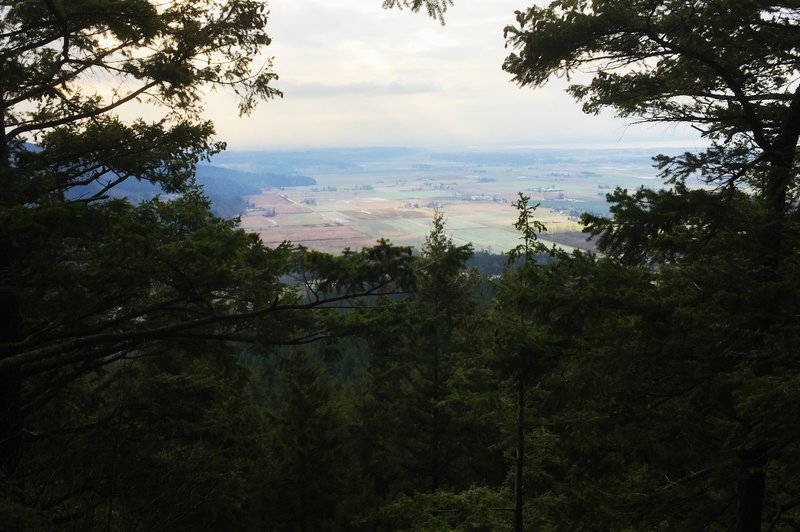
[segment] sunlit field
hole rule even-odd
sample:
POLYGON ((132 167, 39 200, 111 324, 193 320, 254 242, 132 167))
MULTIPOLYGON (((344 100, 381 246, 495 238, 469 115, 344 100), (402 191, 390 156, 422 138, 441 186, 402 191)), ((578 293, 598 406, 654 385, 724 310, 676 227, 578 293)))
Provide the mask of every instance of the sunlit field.
MULTIPOLYGON (((505 253, 519 243, 519 236, 512 226, 517 215, 513 205, 521 191, 540 204, 535 215, 548 229, 540 238, 567 248, 590 248, 579 222, 581 212, 606 213, 605 195, 616 187, 632 189, 657 184, 648 154, 613 150, 556 150, 545 152, 502 152, 442 154, 410 153, 382 155, 383 160, 367 150, 354 158, 351 153, 344 163, 340 154, 330 153, 332 162, 328 165, 318 162, 294 169, 314 178, 318 185, 311 186, 264 189, 260 195, 247 197, 251 205, 241 220, 242 228, 259 233, 267 245, 274 246, 286 240, 323 251, 338 252, 347 247, 354 249, 373 244, 378 238, 386 238, 397 244, 420 246, 428 233, 435 208, 445 213, 447 231, 456 243, 472 243, 476 250, 505 253)), ((234 166, 236 154, 229 154, 229 166, 234 166)), ((258 171, 258 167, 247 167, 251 171, 258 171)))

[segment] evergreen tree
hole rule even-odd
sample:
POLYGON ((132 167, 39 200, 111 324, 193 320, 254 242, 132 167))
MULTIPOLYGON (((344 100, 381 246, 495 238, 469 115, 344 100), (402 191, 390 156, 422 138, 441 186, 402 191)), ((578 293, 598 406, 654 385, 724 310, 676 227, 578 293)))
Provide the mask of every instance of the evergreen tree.
POLYGON ((28 424, 71 383, 102 375, 102 368, 144 357, 168 356, 178 342, 241 341, 266 344, 303 343, 324 335, 325 322, 305 312, 362 295, 393 291, 399 275, 410 280, 410 251, 383 242, 373 248, 334 257, 285 244, 271 250, 230 222, 213 216, 193 179, 195 164, 225 147, 213 139, 213 124, 200 119, 202 90, 224 86, 240 95, 240 112, 249 112, 258 100, 279 95, 268 83, 275 78, 268 65, 253 64, 270 39, 264 31, 267 18, 264 3, 256 0, 159 2, 131 0, 117 2, 33 0, 0 4, 0 333, 0 499, 18 515, 41 510, 34 494, 42 488, 25 471, 26 465, 45 457, 30 456, 28 424), (171 195, 138 204, 108 199, 107 191, 128 179, 147 180, 171 195), (135 100, 143 100, 164 115, 153 122, 122 120, 116 112, 135 100), (114 82, 116 89, 109 94, 88 89, 98 77, 114 82))
POLYGON ((295 350, 288 358, 283 369, 283 388, 282 401, 272 420, 273 426, 269 447, 269 463, 262 481, 264 486, 260 501, 266 527, 271 530, 309 531, 326 530, 356 530, 359 513, 363 511, 364 486, 352 444, 344 408, 333 381, 323 363, 302 350, 295 350))
POLYGON ((435 491, 449 479, 442 478, 449 469, 449 453, 445 448, 450 438, 450 415, 445 409, 445 384, 453 373, 455 353, 454 330, 459 319, 463 320, 477 304, 472 295, 475 289, 466 271, 466 262, 472 254, 472 245, 456 246, 445 232, 445 222, 443 212, 436 210, 431 229, 421 250, 420 275, 417 291, 418 300, 414 310, 420 319, 416 350, 421 361, 428 370, 428 399, 430 406, 430 490, 435 491))
POLYGON ((528 399, 528 388, 542 377, 546 365, 545 360, 551 357, 545 324, 535 318, 542 315, 544 309, 535 305, 536 298, 531 293, 542 289, 534 278, 538 275, 537 257, 548 250, 538 240, 538 234, 545 229, 544 225, 534 219, 533 214, 537 206, 530 205, 530 197, 520 193, 518 201, 514 205, 518 212, 518 218, 514 226, 521 234, 522 243, 509 253, 509 263, 521 258, 522 264, 520 269, 506 272, 501 280, 499 293, 494 300, 492 322, 497 345, 495 355, 496 365, 502 374, 512 380, 514 391, 513 403, 515 412, 513 445, 514 451, 514 531, 522 531, 524 526, 524 472, 525 466, 526 414, 528 399))
POLYGON ((798 340, 792 317, 797 315, 797 146, 800 135, 800 93, 796 90, 798 9, 788 3, 711 1, 699 2, 559 2, 517 13, 517 24, 505 28, 513 50, 504 67, 522 85, 541 86, 551 75, 568 74, 591 65, 594 73, 590 83, 569 88, 590 113, 607 107, 644 121, 692 124, 712 143, 703 153, 656 158, 670 189, 662 190, 617 191, 611 195, 611 218, 584 217, 592 233, 600 236, 599 248, 622 262, 659 269, 652 286, 641 291, 652 296, 651 307, 638 310, 620 324, 629 342, 606 338, 606 351, 597 351, 597 361, 624 354, 624 366, 600 364, 617 409, 626 413, 625 423, 615 423, 623 445, 631 450, 629 484, 629 511, 616 514, 621 526, 754 530, 789 528, 797 522, 784 488, 796 480, 795 402, 791 392, 798 367, 785 355, 798 340), (680 454, 641 445, 629 431, 635 426, 656 441, 679 442, 680 454), (689 177, 698 177, 713 187, 694 190, 685 184, 689 177), (632 376, 626 368, 634 368, 641 374, 632 376), (674 513, 679 505, 685 521, 674 513))
POLYGON ((428 15, 433 18, 437 19, 444 25, 444 16, 448 7, 453 5, 453 0, 384 0, 383 5, 384 8, 396 8, 401 9, 404 7, 410 8, 413 12, 418 12, 424 7, 428 15))
MULTIPOLYGON (((457 246, 446 234, 443 213, 437 212, 418 261, 418 278, 414 295, 401 300, 385 299, 362 313, 366 319, 361 333, 368 342, 370 351, 369 366, 357 412, 362 422, 360 441, 363 459, 373 481, 376 494, 389 502, 386 511, 401 500, 413 501, 424 493, 439 492, 457 493, 477 483, 497 483, 503 474, 502 458, 495 446, 496 422, 494 416, 493 377, 486 369, 481 347, 488 340, 477 277, 464 266, 471 253, 471 246, 457 246)), ((382 511, 373 514, 372 526, 389 530, 395 525, 382 511)))
POLYGON ((75 379, 27 419, 27 451, 24 462, 27 489, 26 508, 6 508, 0 514, 0 527, 5 530, 195 530, 199 529, 236 530, 244 520, 243 507, 258 473, 251 467, 263 453, 264 421, 246 392, 247 373, 232 360, 229 348, 219 345, 213 350, 202 344, 185 343, 155 357, 121 361, 75 379))
MULTIPOLYGON (((143 179, 163 185, 166 191, 187 191, 194 163, 223 147, 211 140, 213 126, 198 119, 200 88, 206 85, 228 85, 242 95, 241 111, 250 110, 257 99, 278 94, 268 83, 274 76, 268 67, 253 75, 251 67, 255 53, 270 42, 264 30, 266 19, 262 3, 245 0, 227 3, 224 10, 207 1, 160 4, 133 0, 117 2, 5 2, 0 8, 0 222, 0 304, 3 325, 0 338, 0 457, 0 480, 18 476, 22 455, 21 435, 25 399, 20 395, 31 364, 53 368, 77 363, 90 364, 119 352, 126 339, 99 340, 126 318, 143 321, 143 308, 128 314, 115 285, 91 284, 92 264, 88 264, 93 233, 100 232, 127 208, 114 203, 97 206, 109 189, 127 178, 143 179), (165 107, 165 119, 148 124, 141 120, 126 124, 115 115, 116 109, 139 98, 149 98, 165 107), (119 82, 119 87, 108 97, 86 91, 85 80, 100 75, 119 82), (74 297, 61 309, 57 309, 58 299, 70 291, 74 297), (94 305, 83 304, 87 294, 95 300, 94 305), (39 312, 49 303, 48 312, 39 312)), ((130 278, 130 272, 116 267, 121 278, 130 278)))

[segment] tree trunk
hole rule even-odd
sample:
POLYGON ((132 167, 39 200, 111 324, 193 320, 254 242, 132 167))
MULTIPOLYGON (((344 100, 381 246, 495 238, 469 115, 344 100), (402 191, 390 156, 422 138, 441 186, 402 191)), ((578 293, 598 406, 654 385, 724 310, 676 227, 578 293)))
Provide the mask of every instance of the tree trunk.
POLYGON ((432 437, 432 461, 431 488, 433 492, 438 491, 440 480, 440 461, 441 433, 440 407, 439 403, 440 399, 440 366, 440 359, 438 339, 434 348, 433 373, 433 394, 432 422, 433 426, 432 437))
POLYGON ((751 449, 747 449, 742 452, 742 461, 743 471, 739 482, 738 511, 736 532, 760 532, 762 519, 765 494, 765 478, 764 467, 767 461, 766 445, 760 445, 751 449))
MULTIPOLYGON (((22 436, 23 418, 21 408, 21 399, 22 379, 20 367, 15 366, 0 370, 0 482, 10 482, 18 487, 22 487, 22 467, 23 447, 22 436)), ((19 297, 9 288, 3 286, 0 290, 0 344, 10 343, 19 339, 19 331, 21 327, 19 297)))
POLYGON ((22 430, 21 399, 21 377, 19 368, 0 370, 0 481, 15 481, 21 478, 22 446, 21 434, 22 430))
POLYGON ((515 480, 514 490, 515 496, 514 525, 515 532, 521 532, 523 529, 523 476, 524 454, 524 416, 525 394, 525 388, 523 380, 519 377, 518 386, 516 436, 516 447, 515 480))
MULTIPOLYGON (((0 170, 4 170, 10 166, 10 153, 7 136, 6 135, 5 114, 6 108, 4 99, 5 95, 1 90, 0 93, 0 170)), ((0 186, 5 187, 10 186, 3 178, 3 182, 0 182, 0 186)))

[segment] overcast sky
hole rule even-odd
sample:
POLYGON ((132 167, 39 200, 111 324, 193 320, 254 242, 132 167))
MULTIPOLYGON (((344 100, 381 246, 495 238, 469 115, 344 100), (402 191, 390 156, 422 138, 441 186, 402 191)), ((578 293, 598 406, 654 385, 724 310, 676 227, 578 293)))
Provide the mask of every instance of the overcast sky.
POLYGON ((696 136, 691 131, 663 126, 634 125, 610 116, 584 116, 578 103, 564 93, 565 81, 555 79, 543 89, 522 89, 511 83, 500 67, 506 54, 502 28, 514 20, 514 9, 523 9, 530 0, 458 0, 448 13, 446 27, 420 13, 381 9, 382 0, 270 0, 269 32, 274 42, 267 50, 281 79, 274 84, 285 93, 284 99, 265 102, 248 118, 238 119, 234 103, 219 94, 208 96, 208 116, 216 123, 219 136, 233 149, 339 146, 378 146, 484 147, 588 144, 623 147, 642 143, 655 146, 692 145, 696 136))

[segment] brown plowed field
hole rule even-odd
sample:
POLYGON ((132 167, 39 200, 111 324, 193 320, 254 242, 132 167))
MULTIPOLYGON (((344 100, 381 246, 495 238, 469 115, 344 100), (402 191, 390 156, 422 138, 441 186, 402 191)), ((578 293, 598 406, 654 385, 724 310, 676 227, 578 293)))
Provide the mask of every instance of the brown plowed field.
MULTIPOLYGON (((517 213, 508 201, 479 201, 441 195, 437 193, 421 196, 419 190, 406 190, 396 186, 387 185, 365 193, 357 190, 315 190, 309 187, 280 190, 265 190, 262 194, 248 198, 253 207, 241 218, 241 227, 259 234, 267 246, 276 246, 285 241, 336 254, 346 247, 357 250, 375 244, 378 238, 388 238, 395 244, 420 246, 429 232, 435 210, 427 205, 438 205, 445 216, 447 233, 458 243, 472 242, 476 249, 488 249, 495 252, 504 252, 518 244, 519 236, 512 227, 517 213)), ((569 218, 541 208, 536 215, 554 230, 563 233, 576 225, 569 218)), ((569 246, 587 247, 579 235, 565 235, 552 238, 552 241, 569 246)), ((554 235, 548 234, 542 238, 551 239, 554 235)))

